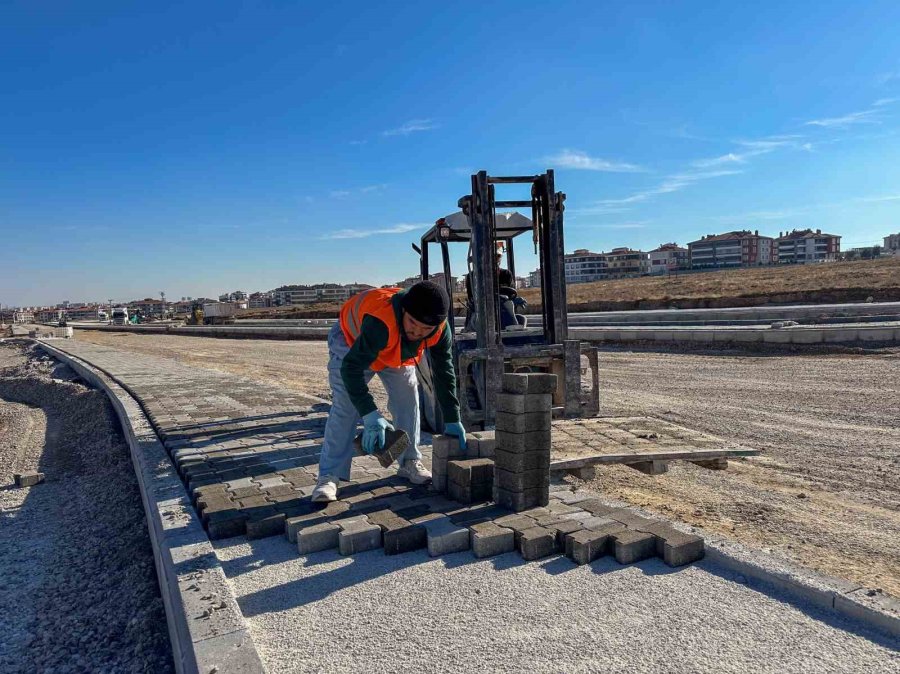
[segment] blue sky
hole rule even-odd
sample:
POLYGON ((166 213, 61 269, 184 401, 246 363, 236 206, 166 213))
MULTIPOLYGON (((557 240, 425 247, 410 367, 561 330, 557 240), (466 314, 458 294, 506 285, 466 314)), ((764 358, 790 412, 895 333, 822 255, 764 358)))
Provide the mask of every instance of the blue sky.
MULTIPOLYGON (((409 246, 435 218, 452 212, 477 168, 499 175, 557 170, 557 187, 567 193, 566 248, 650 247, 741 227, 771 234, 796 227, 820 228, 844 236, 844 247, 873 244, 900 225, 900 2, 687 3, 519 2, 253 3, 9 2, 0 7, 0 241, 0 300, 4 305, 154 296, 163 289, 170 298, 320 281, 387 283, 416 273, 418 261, 409 246)), ((519 272, 536 266, 522 255, 519 272)))

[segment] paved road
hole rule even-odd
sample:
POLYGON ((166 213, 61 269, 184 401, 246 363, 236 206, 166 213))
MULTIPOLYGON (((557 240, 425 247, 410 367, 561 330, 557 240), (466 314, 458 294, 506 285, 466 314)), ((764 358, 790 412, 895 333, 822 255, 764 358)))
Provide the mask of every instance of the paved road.
MULTIPOLYGON (((785 601, 780 595, 749 588, 708 562, 674 571, 654 560, 625 568, 606 558, 582 568, 561 557, 526 564, 515 554, 477 562, 467 552, 432 561, 422 552, 389 557, 378 551, 346 558, 328 552, 301 558, 294 547, 278 536, 252 542, 238 536, 215 545, 266 664, 272 671, 435 671, 479 669, 493 671, 592 671, 611 668, 621 671, 794 671, 815 672, 888 671, 900 669, 896 642, 882 640, 858 626, 785 601)), ((172 437, 179 436, 179 425, 192 427, 239 416, 249 421, 261 410, 284 404, 309 406, 313 399, 224 373, 189 366, 169 359, 68 340, 57 346, 107 371, 157 412, 155 421, 172 437)), ((290 454, 290 438, 274 438, 270 423, 255 431, 252 424, 242 427, 240 441, 252 444, 254 431, 277 443, 280 461, 290 454)))

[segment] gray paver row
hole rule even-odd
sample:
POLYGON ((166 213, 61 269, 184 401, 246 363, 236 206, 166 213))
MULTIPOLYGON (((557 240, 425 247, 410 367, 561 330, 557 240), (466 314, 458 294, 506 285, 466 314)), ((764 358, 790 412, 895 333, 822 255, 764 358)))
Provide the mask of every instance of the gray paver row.
POLYGON ((308 554, 337 548, 343 556, 383 547, 385 554, 393 555, 425 548, 434 557, 471 549, 475 557, 484 558, 517 550, 524 560, 532 561, 560 552, 577 564, 587 564, 605 555, 612 555, 619 563, 629 564, 657 556, 670 566, 678 567, 700 559, 704 556, 704 543, 701 537, 676 530, 667 523, 643 518, 626 509, 610 507, 593 498, 571 498, 568 492, 556 492, 546 507, 536 508, 522 513, 500 514, 496 506, 488 505, 464 507, 438 498, 428 499, 417 508, 406 506, 407 500, 394 502, 391 508, 360 515, 350 507, 334 504, 316 514, 287 519, 286 536, 297 545, 299 554, 308 554))

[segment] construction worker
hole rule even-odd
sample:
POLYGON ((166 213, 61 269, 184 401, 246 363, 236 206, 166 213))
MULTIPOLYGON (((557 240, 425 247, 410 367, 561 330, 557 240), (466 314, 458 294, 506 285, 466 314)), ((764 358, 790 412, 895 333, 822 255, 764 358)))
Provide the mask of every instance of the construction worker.
POLYGON ((431 352, 436 396, 445 420, 444 433, 457 436, 465 447, 465 431, 461 423, 452 356, 451 334, 446 321, 450 305, 447 295, 440 286, 430 281, 421 281, 407 290, 396 288, 381 288, 365 291, 349 299, 342 307, 339 320, 329 333, 329 382, 333 394, 332 407, 326 424, 319 466, 319 480, 311 496, 314 502, 336 501, 339 479, 349 480, 356 427, 361 416, 364 424, 362 444, 365 451, 370 454, 384 447, 386 429, 406 431, 411 443, 400 458, 398 474, 414 484, 425 484, 433 477, 422 463, 418 445, 420 436, 419 396, 416 365, 427 347, 431 352), (368 388, 368 383, 377 373, 388 395, 388 407, 393 423, 388 422, 378 409, 368 388))

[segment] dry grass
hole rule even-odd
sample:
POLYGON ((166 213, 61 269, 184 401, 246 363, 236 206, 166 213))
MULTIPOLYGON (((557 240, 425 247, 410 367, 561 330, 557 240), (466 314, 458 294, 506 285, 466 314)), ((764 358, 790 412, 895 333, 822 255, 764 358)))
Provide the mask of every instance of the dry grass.
MULTIPOLYGON (((740 269, 659 277, 628 278, 567 286, 569 309, 573 311, 647 309, 673 307, 686 308, 753 306, 772 303, 817 303, 865 301, 869 296, 878 301, 900 301, 900 257, 879 260, 740 269)), ((323 318, 336 316, 340 308, 339 302, 310 305, 241 311, 241 318, 323 318)), ((530 302, 530 311, 540 313, 540 289, 527 289, 520 292, 530 302)), ((456 300, 460 309, 462 297, 457 294, 456 300)))
MULTIPOLYGON (((568 286, 569 308, 573 310, 602 310, 642 308, 663 308, 674 305, 680 308, 746 306, 770 303, 864 301, 870 296, 879 301, 900 300, 900 257, 881 260, 741 269, 680 275, 610 280, 568 286)), ((540 290, 523 290, 523 294, 534 306, 540 302, 540 290)))

